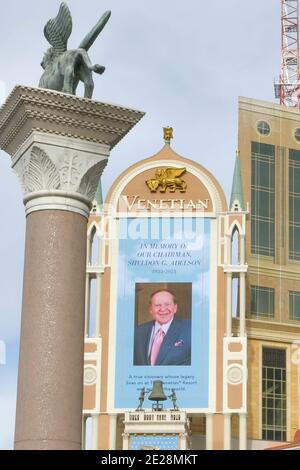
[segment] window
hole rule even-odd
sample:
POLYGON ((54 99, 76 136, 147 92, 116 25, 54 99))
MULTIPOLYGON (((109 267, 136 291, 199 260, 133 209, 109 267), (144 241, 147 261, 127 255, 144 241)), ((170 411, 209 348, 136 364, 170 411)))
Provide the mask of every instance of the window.
POLYGON ((274 230, 275 222, 275 146, 266 144, 261 144, 256 142, 252 142, 251 171, 251 253, 268 256, 274 256, 275 248, 274 230))
POLYGON ((274 306, 275 290, 272 288, 256 286, 251 286, 251 314, 253 315, 274 318, 274 306))
POLYGON ((257 130, 260 134, 264 135, 268 135, 270 132, 270 127, 268 123, 264 121, 259 121, 257 124, 257 130))
POLYGON ((286 354, 285 350, 269 348, 263 348, 262 375, 262 439, 269 440, 286 441, 286 354))
POLYGON ((290 149, 289 152, 289 259, 293 260, 300 261, 300 151, 298 150, 290 149))
POLYGON ((300 128, 296 128, 294 131, 294 136, 296 140, 300 142, 300 128))
POLYGON ((290 291, 289 294, 289 319, 291 320, 295 320, 300 321, 300 292, 294 291, 290 291))

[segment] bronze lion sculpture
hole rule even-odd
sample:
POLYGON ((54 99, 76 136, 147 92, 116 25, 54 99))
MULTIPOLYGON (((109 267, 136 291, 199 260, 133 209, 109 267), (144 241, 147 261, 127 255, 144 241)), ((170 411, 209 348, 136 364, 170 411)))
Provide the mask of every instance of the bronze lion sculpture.
POLYGON ((111 13, 110 11, 105 12, 92 30, 87 35, 80 44, 78 49, 71 50, 67 50, 67 43, 72 31, 72 19, 70 11, 66 3, 61 3, 57 17, 49 20, 44 29, 44 35, 52 47, 47 50, 41 63, 41 65, 45 70, 39 82, 39 87, 63 92, 75 95, 79 81, 82 81, 84 85, 84 98, 91 98, 94 90, 93 72, 100 74, 104 73, 105 67, 97 64, 93 66, 87 52, 106 24, 110 17, 111 13))

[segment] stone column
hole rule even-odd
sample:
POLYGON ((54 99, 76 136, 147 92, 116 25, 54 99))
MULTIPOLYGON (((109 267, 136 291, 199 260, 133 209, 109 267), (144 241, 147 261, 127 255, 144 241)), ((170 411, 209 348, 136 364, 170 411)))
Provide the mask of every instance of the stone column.
POLYGON ((224 450, 230 450, 231 448, 231 414, 229 413, 225 413, 224 416, 224 450))
POLYGON ((206 414, 206 450, 213 450, 213 436, 214 428, 213 424, 214 416, 213 414, 206 414))
POLYGON ((246 307, 245 303, 246 299, 246 273, 242 272, 240 272, 240 293, 239 291, 240 297, 240 310, 239 314, 240 318, 240 335, 242 338, 245 336, 246 330, 246 326, 245 328, 246 322, 246 307))
POLYGON ((115 450, 116 448, 117 427, 117 415, 113 414, 110 414, 109 417, 109 450, 115 450))
POLYGON ((247 414, 245 413, 240 413, 239 416, 239 450, 247 450, 247 414))
POLYGON ((124 433, 122 434, 123 440, 123 450, 129 450, 129 437, 130 437, 128 433, 124 433))
POLYGON ((91 285, 91 281, 89 273, 86 273, 86 277, 85 294, 85 336, 87 337, 89 336, 90 326, 90 305, 91 285))
POLYGON ((80 449, 81 445, 85 292, 86 252, 86 226, 92 201, 111 149, 134 125, 143 116, 140 112, 50 91, 17 86, 13 91, 0 111, 0 147, 12 156, 12 166, 19 177, 24 193, 25 214, 27 218, 21 335, 16 420, 15 449, 80 449))
POLYGON ((226 304, 226 335, 230 338, 232 334, 232 273, 227 271, 226 276, 226 281, 227 279, 226 286, 226 296, 227 300, 226 304))
POLYGON ((87 416, 83 416, 82 419, 82 436, 81 449, 84 450, 85 450, 86 444, 86 428, 87 416))
POLYGON ((184 432, 179 434, 179 450, 186 450, 187 448, 187 437, 188 437, 186 432, 184 432))
POLYGON ((92 449, 94 450, 98 450, 99 446, 99 415, 93 415, 92 418, 92 424, 93 430, 92 434, 93 438, 92 449))
POLYGON ((100 319, 101 305, 101 298, 102 282, 102 278, 103 274, 101 273, 97 273, 96 278, 96 311, 97 313, 96 318, 95 333, 95 337, 99 337, 100 335, 100 323, 101 317, 100 319))

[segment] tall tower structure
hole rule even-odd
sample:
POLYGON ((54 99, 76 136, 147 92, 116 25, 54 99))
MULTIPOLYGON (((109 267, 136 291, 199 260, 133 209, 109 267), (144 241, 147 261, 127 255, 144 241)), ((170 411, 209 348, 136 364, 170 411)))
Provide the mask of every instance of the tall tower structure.
POLYGON ((300 113, 299 109, 241 97, 239 101, 239 143, 242 186, 244 201, 249 204, 250 214, 246 228, 246 261, 248 268, 246 287, 246 327, 248 342, 248 396, 248 439, 262 444, 266 447, 274 446, 274 441, 292 442, 299 425, 299 364, 300 316, 300 240, 299 233, 300 211, 300 182, 299 178, 300 158, 300 113))
POLYGON ((281 105, 300 108, 300 82, 299 59, 299 4, 298 0, 281 0, 281 71, 278 84, 275 84, 275 95, 280 101, 281 105))

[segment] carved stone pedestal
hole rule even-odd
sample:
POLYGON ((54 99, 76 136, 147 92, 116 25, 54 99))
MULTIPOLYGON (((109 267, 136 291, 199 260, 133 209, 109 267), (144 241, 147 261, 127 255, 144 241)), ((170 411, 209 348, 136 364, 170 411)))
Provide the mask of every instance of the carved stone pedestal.
POLYGON ((24 201, 27 220, 22 317, 15 442, 15 449, 80 449, 82 413, 85 280, 86 256, 86 225, 92 201, 111 150, 121 139, 143 116, 141 112, 76 97, 51 91, 17 86, 13 91, 0 111, 0 147, 11 155, 13 168, 19 177, 24 193, 24 201))

